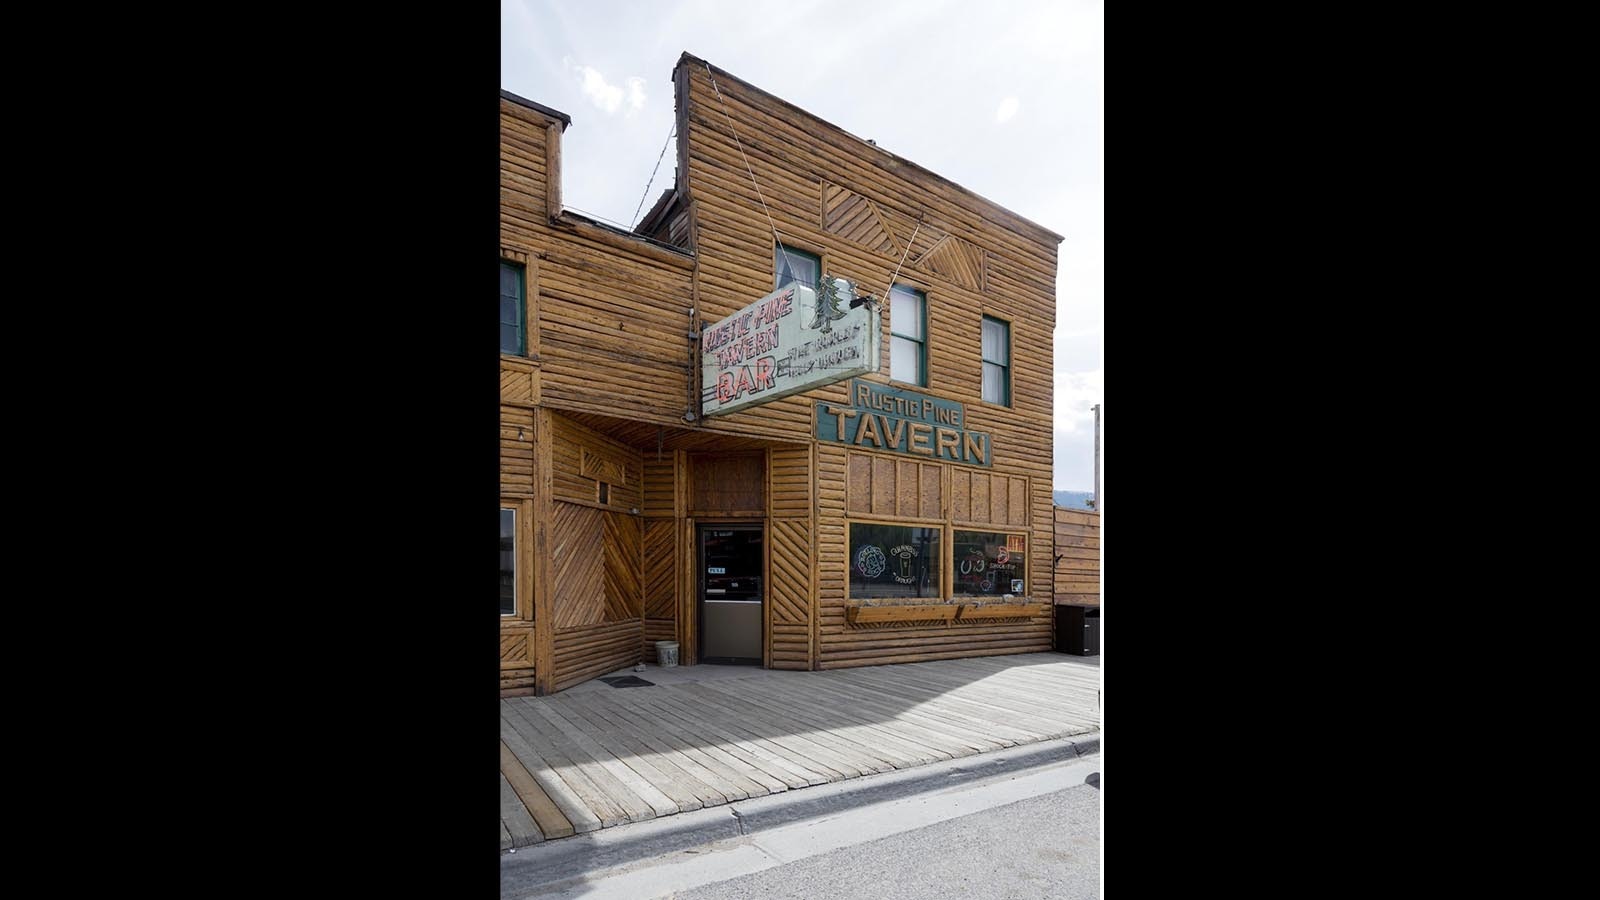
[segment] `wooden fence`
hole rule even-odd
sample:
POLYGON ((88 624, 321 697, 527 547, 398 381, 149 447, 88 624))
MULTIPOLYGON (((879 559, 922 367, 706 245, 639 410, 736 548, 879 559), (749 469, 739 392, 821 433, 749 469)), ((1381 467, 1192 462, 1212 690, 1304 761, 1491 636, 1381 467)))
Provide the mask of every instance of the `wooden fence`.
POLYGON ((1093 511, 1054 507, 1053 591, 1055 604, 1100 606, 1100 513, 1093 511))

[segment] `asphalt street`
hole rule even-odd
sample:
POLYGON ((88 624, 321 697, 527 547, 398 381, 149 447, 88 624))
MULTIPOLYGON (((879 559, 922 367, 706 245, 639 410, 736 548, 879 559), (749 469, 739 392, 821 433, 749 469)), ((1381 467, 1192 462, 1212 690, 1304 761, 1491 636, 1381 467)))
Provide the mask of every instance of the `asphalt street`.
POLYGON ((1099 897, 1099 777, 1095 774, 1088 783, 697 888, 668 895, 679 900, 788 900, 920 900, 924 898, 963 898, 1083 900, 1099 897))

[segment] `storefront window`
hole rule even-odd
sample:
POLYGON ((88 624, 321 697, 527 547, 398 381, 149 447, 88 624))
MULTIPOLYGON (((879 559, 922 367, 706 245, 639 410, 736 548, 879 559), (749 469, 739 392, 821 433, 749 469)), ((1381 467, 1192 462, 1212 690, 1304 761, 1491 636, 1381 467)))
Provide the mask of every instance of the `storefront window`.
POLYGON ((1026 587, 1026 535, 956 530, 953 535, 954 594, 969 595, 1023 595, 1026 587))
POLYGON ((857 599, 892 597, 940 598, 940 529, 928 527, 851 523, 849 559, 850 596, 857 599))
POLYGON ((515 510, 500 508, 500 615, 505 616, 515 615, 515 510))

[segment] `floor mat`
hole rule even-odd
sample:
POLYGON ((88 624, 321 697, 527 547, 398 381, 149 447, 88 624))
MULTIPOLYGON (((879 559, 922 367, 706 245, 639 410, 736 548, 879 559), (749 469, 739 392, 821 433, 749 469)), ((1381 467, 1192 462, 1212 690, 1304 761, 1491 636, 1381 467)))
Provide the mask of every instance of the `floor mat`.
POLYGON ((605 682, 616 688, 621 688, 643 686, 654 686, 654 683, 635 676, 618 676, 606 677, 599 679, 605 682))

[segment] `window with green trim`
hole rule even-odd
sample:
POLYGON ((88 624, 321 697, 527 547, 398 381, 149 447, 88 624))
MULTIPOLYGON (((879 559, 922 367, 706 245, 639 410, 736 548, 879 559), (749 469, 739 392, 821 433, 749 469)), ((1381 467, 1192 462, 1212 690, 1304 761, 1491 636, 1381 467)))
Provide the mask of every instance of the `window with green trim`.
POLYGON ((1010 349, 1009 323, 985 315, 982 319, 982 401, 1011 406, 1011 388, 1009 371, 1010 349))
POLYGON ((523 266, 502 260, 500 267, 501 312, 500 317, 500 353, 526 356, 526 307, 523 266))
POLYGON ((797 282, 804 286, 813 287, 820 281, 821 270, 820 259, 816 255, 781 244, 775 245, 774 262, 775 279, 774 290, 780 288, 791 282, 797 282))
POLYGON ((926 296, 923 292, 898 284, 891 290, 891 340, 890 345, 891 379, 920 386, 927 386, 926 320, 927 316, 926 296))

